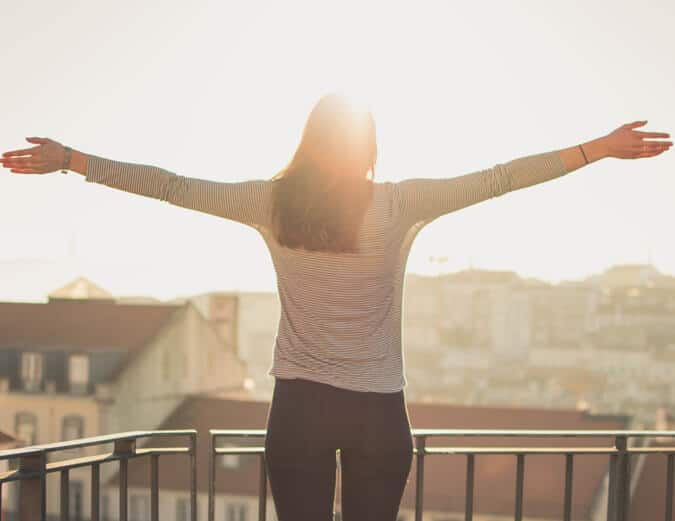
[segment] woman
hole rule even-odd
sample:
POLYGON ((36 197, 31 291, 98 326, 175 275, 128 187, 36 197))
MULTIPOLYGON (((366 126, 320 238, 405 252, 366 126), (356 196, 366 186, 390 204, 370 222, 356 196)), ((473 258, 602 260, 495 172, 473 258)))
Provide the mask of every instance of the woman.
MULTIPOLYGON (((417 178, 394 182, 373 182, 377 150, 374 120, 369 112, 357 109, 340 96, 330 95, 321 98, 310 113, 299 145, 290 163, 270 180, 224 183, 180 176, 158 167, 114 161, 74 151, 68 168, 85 176, 85 180, 240 222, 258 230, 269 248, 277 276, 281 313, 271 373, 276 381, 267 425, 266 460, 273 497, 280 521, 331 521, 335 486, 336 449, 340 449, 342 473, 342 511, 344 521, 395 520, 412 461, 412 441, 403 391, 405 384, 401 346, 401 307, 405 264, 413 240, 422 227, 442 215, 508 192, 553 179, 606 157, 631 159, 655 156, 670 148, 672 142, 648 141, 644 138, 668 138, 669 134, 636 131, 646 120, 623 125, 606 136, 568 148, 519 158, 481 171, 446 179, 417 178)), ((14 173, 43 174, 62 169, 67 148, 47 138, 28 138, 36 147, 4 153, 2 163, 14 173)))

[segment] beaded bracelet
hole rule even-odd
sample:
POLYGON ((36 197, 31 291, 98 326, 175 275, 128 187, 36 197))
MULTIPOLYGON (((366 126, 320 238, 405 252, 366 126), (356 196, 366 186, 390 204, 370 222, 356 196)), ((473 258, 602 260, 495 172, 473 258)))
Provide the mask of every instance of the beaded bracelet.
POLYGON ((71 148, 66 146, 65 148, 64 146, 64 161, 62 167, 61 173, 64 174, 68 174, 67 169, 69 169, 72 150, 71 148))
POLYGON ((579 145, 579 149, 580 148, 586 162, 586 164, 589 164, 589 162, 587 158, 583 149, 582 145, 579 145))

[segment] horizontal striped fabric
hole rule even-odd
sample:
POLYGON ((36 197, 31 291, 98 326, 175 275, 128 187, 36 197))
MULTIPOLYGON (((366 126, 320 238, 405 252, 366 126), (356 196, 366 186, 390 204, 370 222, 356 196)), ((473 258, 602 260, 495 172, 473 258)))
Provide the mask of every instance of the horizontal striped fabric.
POLYGON ((240 182, 221 182, 185 177, 155 166, 122 162, 90 155, 85 180, 242 223, 260 232, 270 251, 276 272, 281 311, 270 374, 282 378, 303 378, 350 390, 387 393, 400 391, 406 386, 401 339, 402 296, 406 263, 413 240, 422 227, 440 216, 500 195, 567 174, 558 151, 523 157, 483 170, 451 178, 416 178, 395 182, 375 182, 372 202, 365 214, 358 236, 360 253, 337 254, 326 252, 310 252, 280 247, 269 231, 271 192, 271 180, 252 180, 240 182))

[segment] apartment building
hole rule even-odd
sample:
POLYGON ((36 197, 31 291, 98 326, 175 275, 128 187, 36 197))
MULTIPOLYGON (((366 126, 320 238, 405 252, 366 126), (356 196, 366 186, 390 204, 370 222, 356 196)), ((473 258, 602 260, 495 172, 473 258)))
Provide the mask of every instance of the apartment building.
MULTIPOLYGON (((149 303, 120 303, 87 279, 79 279, 50 294, 46 303, 0 303, 0 430, 10 433, 24 445, 33 445, 124 431, 156 428, 186 396, 191 393, 242 390, 247 368, 233 351, 227 348, 213 327, 190 302, 179 304, 149 303)), ((88 469, 73 469, 71 473, 70 503, 74 518, 89 510, 88 469)), ((50 515, 58 514, 59 482, 50 478, 47 483, 47 502, 50 515)), ((3 501, 3 508, 11 511, 15 506, 13 487, 7 486, 8 501, 3 501)), ((87 448, 72 451, 71 457, 89 454, 87 448)), ((101 474, 103 479, 108 469, 104 466, 101 474)))

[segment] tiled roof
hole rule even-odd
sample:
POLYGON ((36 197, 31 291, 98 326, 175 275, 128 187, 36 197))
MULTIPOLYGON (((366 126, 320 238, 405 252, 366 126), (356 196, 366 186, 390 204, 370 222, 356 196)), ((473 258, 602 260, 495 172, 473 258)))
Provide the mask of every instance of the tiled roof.
POLYGON ((123 305, 108 301, 66 299, 53 301, 46 303, 20 303, 4 302, 0 303, 0 348, 81 349, 112 348, 133 349, 147 343, 181 306, 165 304, 139 305, 123 305))
MULTIPOLYGON (((474 429, 518 429, 617 430, 626 428, 627 416, 594 416, 574 410, 536 409, 408 403, 410 421, 413 428, 474 429)), ((159 428, 164 429, 195 428, 198 432, 198 490, 207 491, 208 447, 208 430, 212 428, 265 429, 269 402, 203 397, 192 397, 185 400, 159 428)), ((524 516, 562 519, 565 459, 562 455, 525 457, 524 516)), ((484 455, 476 457, 474 509, 476 513, 514 515, 516 456, 484 455)), ((425 510, 439 510, 460 512, 464 511, 465 456, 428 456, 425 467, 425 510)), ((593 455, 575 457, 572 519, 588 518, 594 498, 607 467, 608 457, 593 455)), ((577 440, 570 438, 541 439, 485 438, 444 439, 430 439, 427 446, 483 446, 487 445, 508 446, 613 446, 613 439, 577 440)), ((236 470, 229 470, 216 466, 217 493, 257 496, 258 462, 256 457, 250 457, 236 470)), ((188 490, 188 459, 180 456, 162 456, 159 467, 177 469, 171 472, 160 472, 160 488, 188 490)), ((149 463, 145 457, 129 461, 129 487, 148 487, 149 463)), ((413 463, 401 508, 414 509, 415 467, 413 463)), ((162 439, 153 442, 153 446, 171 446, 172 440, 162 439)), ((115 477, 108 484, 116 484, 115 477)))
POLYGON ((0 431, 0 450, 7 450, 16 447, 21 443, 17 439, 2 431, 0 431))

